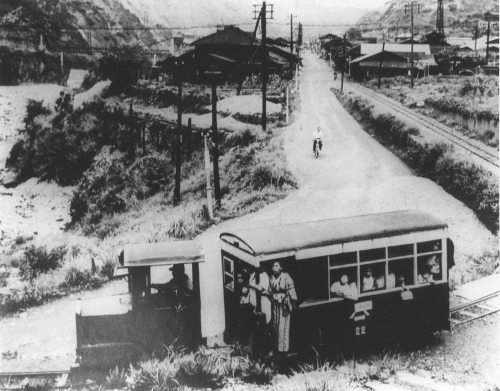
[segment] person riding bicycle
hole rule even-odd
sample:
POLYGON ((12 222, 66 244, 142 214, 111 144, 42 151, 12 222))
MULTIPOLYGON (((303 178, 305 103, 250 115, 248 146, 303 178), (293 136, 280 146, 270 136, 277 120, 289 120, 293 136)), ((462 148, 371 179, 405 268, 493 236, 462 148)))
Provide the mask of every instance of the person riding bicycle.
POLYGON ((314 153, 316 146, 317 141, 318 143, 319 149, 321 152, 322 146, 322 140, 324 136, 323 132, 322 132, 320 127, 317 127, 317 129, 313 134, 313 151, 314 153))

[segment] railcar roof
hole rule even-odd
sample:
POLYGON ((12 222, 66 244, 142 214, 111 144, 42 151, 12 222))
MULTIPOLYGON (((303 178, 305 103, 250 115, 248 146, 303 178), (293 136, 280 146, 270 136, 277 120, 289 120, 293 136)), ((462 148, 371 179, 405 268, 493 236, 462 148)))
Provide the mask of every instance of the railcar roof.
POLYGON ((188 241, 179 241, 151 243, 125 244, 123 260, 121 267, 142 267, 166 265, 200 262, 204 262, 204 256, 202 252, 202 247, 200 242, 193 240, 188 241))
POLYGON ((423 212, 417 211, 400 211, 394 212, 324 220, 280 226, 276 226, 222 233, 219 238, 231 244, 235 241, 244 243, 254 256, 326 246, 356 241, 373 239, 383 237, 397 236, 410 233, 447 228, 447 224, 441 220, 423 212))

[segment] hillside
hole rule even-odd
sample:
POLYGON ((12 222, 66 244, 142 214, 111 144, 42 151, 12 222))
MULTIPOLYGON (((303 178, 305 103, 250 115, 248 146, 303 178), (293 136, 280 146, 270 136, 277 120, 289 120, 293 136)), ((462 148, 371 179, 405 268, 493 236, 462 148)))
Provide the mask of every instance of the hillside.
POLYGON ((91 32, 91 44, 95 47, 109 47, 125 45, 132 46, 144 46, 151 45, 156 41, 163 41, 171 36, 169 30, 118 30, 123 27, 132 28, 145 28, 138 17, 124 7, 120 1, 116 0, 72 1, 46 0, 40 0, 36 2, 25 0, 8 0, 0 5, 0 18, 7 27, 0 30, 0 46, 4 46, 10 49, 33 51, 40 42, 40 34, 43 38, 43 42, 49 51, 62 47, 74 46, 84 47, 88 44, 89 30, 76 29, 80 26, 89 26, 111 28, 116 30, 108 30, 96 29, 91 32))
MULTIPOLYGON (((498 12, 499 8, 499 1, 491 0, 476 1, 472 0, 444 0, 444 17, 445 35, 450 36, 472 36, 475 25, 475 20, 479 20, 479 31, 480 35, 484 35, 486 30, 484 23, 483 16, 485 12, 490 11, 498 12)), ((373 30, 374 27, 381 28, 389 32, 390 38, 395 35, 397 30, 399 34, 409 34, 411 22, 409 13, 405 14, 405 9, 404 4, 396 0, 389 0, 383 7, 365 14, 359 20, 359 25, 366 25, 366 30, 374 33, 373 35, 383 35, 380 30, 377 32, 373 30)), ((419 35, 435 30, 436 26, 437 12, 437 0, 422 0, 420 13, 414 15, 414 25, 415 33, 419 35)))

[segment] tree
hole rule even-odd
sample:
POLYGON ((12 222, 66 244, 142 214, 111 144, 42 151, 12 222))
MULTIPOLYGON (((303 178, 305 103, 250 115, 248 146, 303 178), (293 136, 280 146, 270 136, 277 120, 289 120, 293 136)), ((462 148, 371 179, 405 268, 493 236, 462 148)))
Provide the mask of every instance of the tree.
POLYGON ((362 35, 361 31, 357 28, 352 27, 348 30, 347 31, 347 39, 350 40, 354 40, 362 37, 362 35))

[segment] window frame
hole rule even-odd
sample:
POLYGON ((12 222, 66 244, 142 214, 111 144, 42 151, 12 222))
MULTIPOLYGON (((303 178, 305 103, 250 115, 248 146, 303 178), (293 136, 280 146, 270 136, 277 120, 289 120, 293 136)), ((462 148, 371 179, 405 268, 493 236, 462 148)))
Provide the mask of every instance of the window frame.
POLYGON ((343 251, 333 253, 327 255, 328 285, 329 299, 310 302, 304 302, 300 304, 300 308, 346 300, 345 298, 331 297, 330 289, 333 283, 331 276, 332 270, 336 270, 356 267, 358 300, 372 296, 401 291, 402 287, 387 288, 387 284, 389 275, 389 262, 393 262, 399 260, 408 262, 412 258, 413 266, 412 271, 413 279, 412 284, 404 285, 410 289, 419 289, 430 285, 430 283, 418 283, 418 257, 437 255, 440 257, 441 279, 433 282, 436 284, 442 284, 447 283, 448 277, 446 261, 445 259, 447 251, 446 235, 426 232, 414 234, 399 243, 391 243, 391 238, 381 238, 385 243, 372 242, 370 247, 365 243, 358 243, 358 249, 355 242, 347 243, 341 247, 343 251), (366 292, 361 292, 361 268, 371 264, 379 264, 384 263, 385 282, 384 288, 373 290, 366 292), (380 248, 385 247, 385 258, 361 262, 360 257, 360 252, 367 250, 380 248), (332 265, 331 257, 344 253, 351 253, 356 252, 356 263, 344 263, 340 265, 332 265), (417 253, 417 247, 419 243, 431 242, 433 241, 440 241, 440 249, 423 253, 417 253), (413 253, 389 257, 389 247, 412 245, 413 253))
POLYGON ((223 284, 225 288, 234 293, 235 291, 235 261, 226 256, 223 256, 224 274, 224 279, 223 284), (226 284, 226 276, 233 278, 232 279, 232 286, 230 286, 226 284), (226 260, 231 266, 231 271, 229 272, 226 271, 226 260))

